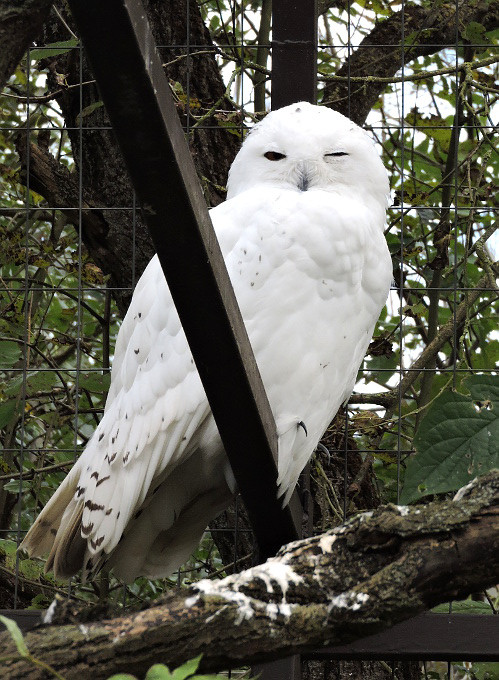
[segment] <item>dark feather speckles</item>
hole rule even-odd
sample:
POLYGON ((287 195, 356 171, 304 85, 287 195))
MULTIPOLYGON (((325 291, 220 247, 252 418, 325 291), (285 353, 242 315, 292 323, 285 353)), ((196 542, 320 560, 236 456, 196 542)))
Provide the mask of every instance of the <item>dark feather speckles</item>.
POLYGON ((96 487, 98 487, 104 482, 109 479, 110 479, 110 475, 107 476, 102 478, 97 481, 96 487))
POLYGON ((82 525, 81 532, 82 536, 86 536, 90 534, 94 527, 94 523, 90 523, 87 525, 82 525))
POLYGON ((112 512, 112 508, 109 508, 105 513, 106 516, 109 516, 112 512))
POLYGON ((130 454, 129 450, 123 457, 123 464, 125 465, 128 461, 130 454))
POLYGON ((56 536, 57 532, 57 530, 56 529, 52 527, 50 530, 51 535, 56 536))
POLYGON ((86 489, 85 487, 77 487, 77 494, 76 494, 78 498, 83 495, 86 489))
POLYGON ((134 349, 134 352, 137 356, 139 353, 140 349, 134 349))
POLYGON ((105 536, 100 536, 100 537, 95 540, 95 541, 91 539, 90 542, 91 545, 94 550, 98 548, 102 543, 104 540, 105 536))
POLYGON ((90 477, 95 479, 98 480, 98 471, 94 471, 94 473, 93 471, 90 477))
POLYGON ((102 439, 104 438, 104 433, 101 433, 99 436, 98 440, 99 442, 103 440, 102 439))
POLYGON ((85 502, 85 507, 92 511, 100 511, 104 510, 104 506, 99 504, 94 503, 90 499, 85 502))
POLYGON ((138 312, 138 317, 141 318, 142 314, 141 312, 138 312))

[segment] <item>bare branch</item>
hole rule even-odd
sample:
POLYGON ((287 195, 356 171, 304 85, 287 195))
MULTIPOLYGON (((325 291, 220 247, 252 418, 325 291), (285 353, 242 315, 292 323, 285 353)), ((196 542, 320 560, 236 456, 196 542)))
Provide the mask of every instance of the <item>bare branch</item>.
POLYGON ((435 2, 431 7, 406 4, 402 10, 377 23, 348 60, 343 63, 336 75, 341 81, 336 80, 327 84, 324 93, 324 102, 333 108, 348 116, 358 124, 363 124, 369 112, 385 88, 387 78, 391 80, 403 64, 407 64, 422 56, 433 54, 442 50, 445 45, 454 45, 456 38, 456 21, 459 32, 472 21, 482 24, 487 31, 497 27, 499 23, 499 0, 493 0, 487 3, 477 3, 472 0, 463 0, 457 4, 435 2), (370 81, 352 84, 348 77, 363 78, 370 76, 370 81), (401 36, 406 37, 406 45, 401 45, 401 36))

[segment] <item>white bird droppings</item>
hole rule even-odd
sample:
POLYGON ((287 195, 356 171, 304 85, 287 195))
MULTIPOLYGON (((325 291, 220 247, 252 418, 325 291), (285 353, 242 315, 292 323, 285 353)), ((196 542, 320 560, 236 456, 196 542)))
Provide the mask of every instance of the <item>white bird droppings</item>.
POLYGON ((404 517, 408 515, 410 512, 410 508, 406 506, 396 505, 396 509, 399 511, 400 515, 404 517))
POLYGON ((321 537, 319 542, 319 546, 323 553, 327 553, 331 552, 332 547, 338 537, 335 535, 325 535, 321 537))
POLYGON ((348 591, 332 597, 328 608, 330 612, 334 608, 348 609, 355 611, 361 608, 361 606, 367 602, 369 598, 369 595, 365 593, 358 593, 351 591, 348 591))
POLYGON ((51 624, 54 616, 57 605, 57 601, 58 600, 54 599, 45 613, 43 614, 42 619, 43 623, 49 625, 51 624))
POLYGON ((460 501, 467 493, 470 490, 474 487, 477 480, 477 478, 476 478, 471 481, 471 482, 459 489, 453 498, 454 503, 455 502, 460 501))
MULTIPOLYGON (((251 568, 240 574, 217 581, 202 580, 192 587, 200 593, 186 598, 185 607, 191 607, 200 600, 201 594, 209 596, 216 596, 237 605, 238 609, 235 624, 238 625, 244 620, 250 619, 254 614, 256 609, 262 606, 261 602, 241 592, 240 588, 249 586, 257 580, 262 580, 268 593, 276 594, 276 586, 281 592, 281 603, 263 603, 268 616, 273 619, 279 616, 289 617, 292 612, 293 604, 286 603, 286 594, 290 584, 297 584, 303 581, 302 577, 294 572, 290 566, 278 560, 269 560, 265 563, 251 568)), ((212 621, 216 614, 212 614, 207 618, 206 622, 212 621)))

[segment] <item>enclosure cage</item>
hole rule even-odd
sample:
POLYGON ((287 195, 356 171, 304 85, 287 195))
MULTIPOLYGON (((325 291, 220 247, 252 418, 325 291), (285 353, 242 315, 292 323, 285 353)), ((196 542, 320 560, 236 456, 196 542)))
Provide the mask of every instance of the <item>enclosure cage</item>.
MULTIPOLYGON (((305 517, 285 516, 304 536, 323 532, 359 512, 386 503, 422 503, 455 491, 499 464, 497 436, 498 381, 496 201, 493 187, 498 165, 494 116, 497 111, 497 2, 391 3, 384 0, 312 2, 214 0, 170 3, 144 2, 158 54, 194 161, 206 203, 212 207, 224 200, 227 171, 248 129, 268 111, 302 99, 333 108, 368 129, 390 174, 391 198, 385 233, 393 261, 394 282, 350 399, 327 430, 297 489, 305 517)), ((85 585, 74 579, 68 586, 43 573, 43 564, 15 551, 25 533, 87 443, 104 409, 116 336, 136 283, 155 249, 116 140, 128 137, 132 164, 141 167, 154 112, 139 125, 123 103, 135 80, 131 54, 118 22, 106 41, 94 21, 98 78, 89 66, 86 40, 93 3, 79 12, 73 1, 74 18, 64 2, 48 8, 22 62, 8 78, 2 95, 1 162, 0 426, 2 435, 0 482, 0 607, 13 617, 28 608, 45 609, 57 592, 77 602, 111 602, 122 610, 155 599, 169 589, 203 578, 215 579, 251 566, 256 560, 251 522, 240 498, 211 524, 197 551, 175 577, 154 582, 142 577, 127 587, 107 572, 85 585), (112 44, 126 68, 120 72, 104 56, 112 44), (121 121, 112 127, 107 111, 114 97, 121 121)), ((499 598, 496 588, 439 609, 467 621, 472 663, 436 639, 431 657, 407 651, 428 622, 405 633, 395 652, 386 657, 352 648, 350 652, 322 651, 279 667, 262 667, 263 678, 416 677, 499 678, 498 647, 490 649, 490 615, 498 614, 499 598)), ((124 1, 130 16, 142 14, 139 4, 124 1)), ((162 192, 159 174, 151 192, 162 192)), ((119 3, 108 3, 109 20, 119 3)))

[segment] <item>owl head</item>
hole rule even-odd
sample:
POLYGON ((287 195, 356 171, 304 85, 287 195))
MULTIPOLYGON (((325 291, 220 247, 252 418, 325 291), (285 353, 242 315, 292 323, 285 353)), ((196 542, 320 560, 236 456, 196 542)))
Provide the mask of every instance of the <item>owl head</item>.
POLYGON ((354 198, 372 199, 385 207, 389 190, 387 174, 372 140, 365 131, 343 115, 330 109, 305 102, 299 102, 271 112, 251 130, 230 169, 228 183, 228 199, 258 185, 294 191, 329 191, 344 196, 349 194, 354 198))

